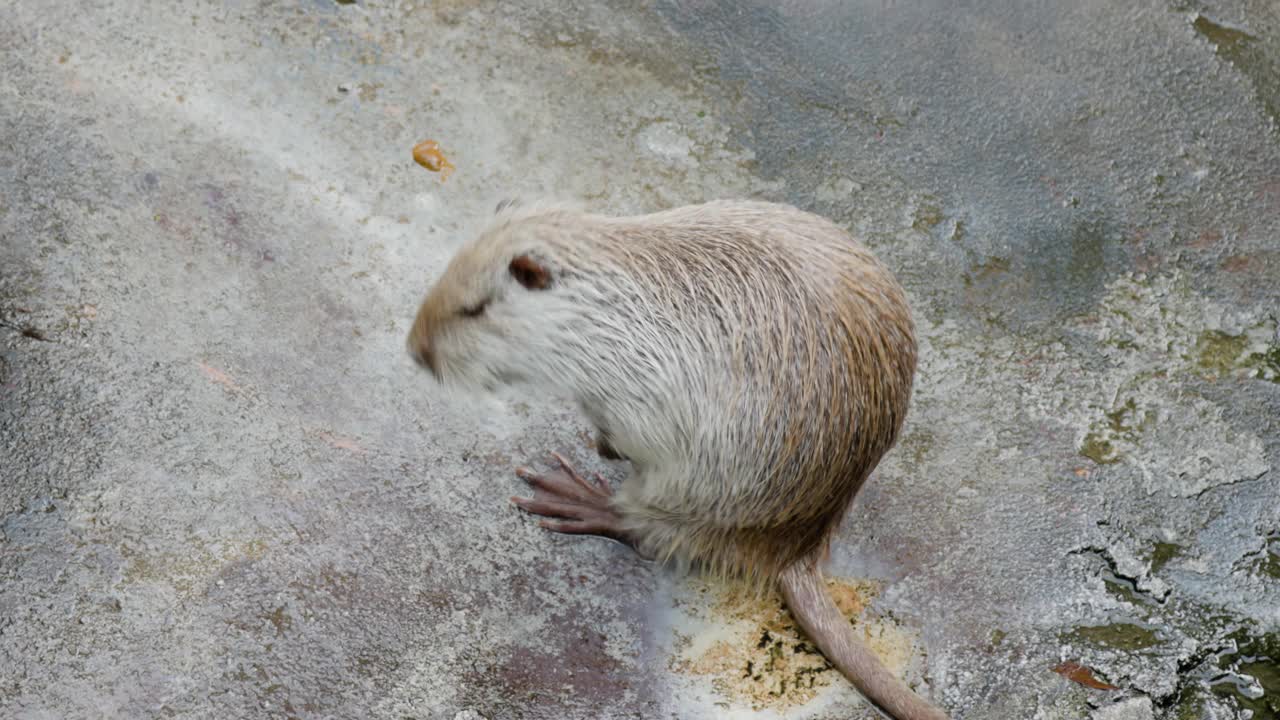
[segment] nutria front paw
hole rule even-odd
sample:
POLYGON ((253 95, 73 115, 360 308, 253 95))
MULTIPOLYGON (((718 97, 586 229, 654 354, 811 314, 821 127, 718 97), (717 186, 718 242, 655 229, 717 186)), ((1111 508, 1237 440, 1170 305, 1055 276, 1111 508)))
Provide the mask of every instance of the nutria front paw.
POLYGON ((540 521, 541 526, 552 531, 569 534, 587 534, 607 537, 634 547, 630 535, 623 530, 620 516, 611 506, 613 493, 605 479, 598 473, 594 473, 594 482, 588 482, 560 455, 551 453, 559 468, 540 475, 522 467, 515 472, 535 489, 533 498, 511 497, 512 502, 528 512, 548 518, 540 521))

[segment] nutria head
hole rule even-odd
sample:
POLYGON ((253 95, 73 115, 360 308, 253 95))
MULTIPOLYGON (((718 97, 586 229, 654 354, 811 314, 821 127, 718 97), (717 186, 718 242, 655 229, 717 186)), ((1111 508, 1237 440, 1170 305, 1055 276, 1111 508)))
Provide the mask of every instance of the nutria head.
POLYGON ((568 235, 574 233, 573 211, 558 207, 526 207, 504 200, 488 227, 458 250, 422 302, 406 342, 411 358, 445 384, 490 390, 507 383, 553 381, 544 370, 554 366, 558 351, 589 323, 590 305, 583 305, 582 278, 577 259, 568 248, 568 235), (533 367, 528 358, 535 353, 544 360, 533 367))

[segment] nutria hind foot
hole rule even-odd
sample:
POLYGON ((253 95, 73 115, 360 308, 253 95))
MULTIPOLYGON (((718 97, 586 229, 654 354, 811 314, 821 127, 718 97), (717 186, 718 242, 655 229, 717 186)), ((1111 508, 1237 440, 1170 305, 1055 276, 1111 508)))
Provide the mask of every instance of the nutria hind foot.
POLYGON ((560 454, 550 453, 559 467, 545 473, 535 473, 523 467, 516 470, 516 474, 530 484, 534 490, 534 498, 512 497, 510 501, 526 511, 543 517, 539 524, 545 528, 559 533, 595 535, 615 540, 635 549, 636 543, 630 533, 623 529, 621 517, 611 505, 613 493, 605 479, 598 473, 594 473, 593 482, 588 482, 560 454))

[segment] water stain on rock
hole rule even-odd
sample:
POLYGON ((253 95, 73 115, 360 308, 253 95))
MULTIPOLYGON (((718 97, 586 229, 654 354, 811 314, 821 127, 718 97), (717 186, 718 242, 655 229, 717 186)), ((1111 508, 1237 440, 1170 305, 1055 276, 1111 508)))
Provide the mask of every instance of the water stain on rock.
POLYGON ((599 707, 612 706, 632 688, 643 684, 643 680, 636 678, 610 650, 608 636, 583 620, 582 609, 577 607, 573 612, 556 614, 548 619, 546 633, 526 644, 516 644, 505 652, 503 657, 493 662, 473 662, 471 670, 462 673, 469 701, 503 706, 514 712, 512 716, 521 716, 520 705, 548 697, 599 707))
POLYGON ((1126 257, 1126 242, 1103 220, 1082 220, 1061 231, 1048 229, 1040 235, 1033 231, 1026 238, 1028 249, 1012 257, 990 256, 972 264, 962 278, 962 296, 964 305, 971 311, 1003 326, 1030 329, 1041 328, 1088 311, 1102 294, 1109 279, 1132 264, 1126 257))
POLYGON ((227 188, 206 184, 204 203, 209 213, 207 217, 215 236, 222 240, 223 246, 237 253, 245 251, 262 262, 274 262, 275 256, 271 250, 254 242, 259 223, 244 213, 229 193, 234 192, 235 188, 227 188))

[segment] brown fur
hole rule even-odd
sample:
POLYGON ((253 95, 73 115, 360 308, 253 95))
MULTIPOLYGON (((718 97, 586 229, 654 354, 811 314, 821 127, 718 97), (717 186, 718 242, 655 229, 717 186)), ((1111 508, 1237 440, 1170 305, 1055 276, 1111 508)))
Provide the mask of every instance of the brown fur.
POLYGON ((724 201, 634 217, 612 218, 560 208, 502 208, 493 226, 457 255, 420 310, 410 341, 442 379, 461 378, 487 385, 519 378, 570 394, 598 427, 601 455, 630 459, 634 473, 611 500, 626 536, 649 557, 701 565, 705 570, 762 584, 780 582, 796 616, 827 656, 878 706, 904 719, 946 717, 913 694, 858 642, 824 594, 817 565, 858 491, 900 434, 910 401, 918 353, 910 311, 902 287, 870 251, 828 220, 784 205, 724 201), (464 323, 482 297, 495 299, 486 315, 464 323), (506 264, 527 293, 499 279, 506 264))
MULTIPOLYGON (((752 252, 742 256, 712 255, 686 235, 724 229, 698 226, 669 228, 660 248, 642 256, 630 224, 614 229, 608 249, 647 281, 658 281, 660 292, 689 294, 689 300, 716 306, 716 292, 738 292, 743 285, 768 293, 773 317, 729 318, 738 335, 732 336, 729 356, 736 367, 733 377, 753 378, 763 372, 783 375, 787 381, 770 383, 761 427, 780 427, 781 439, 765 464, 768 473, 757 481, 772 489, 738 510, 729 522, 663 504, 636 502, 623 513, 643 520, 633 524, 647 550, 661 559, 689 559, 716 573, 765 583, 776 579, 783 569, 819 550, 837 528, 862 483, 897 439, 909 404, 916 359, 913 322, 900 286, 869 252, 826 221, 794 211, 765 210, 764 222, 753 223, 753 237, 734 239, 752 252), (778 253, 769 243, 771 231, 805 236, 817 243, 838 240, 844 244, 819 255, 833 262, 826 288, 809 276, 815 269, 778 253), (795 279, 815 282, 792 293, 778 287, 795 279), (777 357, 761 357, 761 349, 777 348, 777 357), (699 282, 698 278, 733 279, 719 284, 699 282)), ((757 388, 729 383, 737 393, 753 393, 757 388)), ((694 323, 701 308, 680 308, 694 323)))

